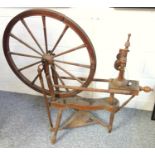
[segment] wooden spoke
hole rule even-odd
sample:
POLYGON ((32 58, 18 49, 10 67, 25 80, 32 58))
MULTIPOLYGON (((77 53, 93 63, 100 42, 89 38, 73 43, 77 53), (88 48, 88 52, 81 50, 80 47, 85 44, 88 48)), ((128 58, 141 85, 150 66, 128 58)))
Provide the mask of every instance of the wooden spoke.
POLYGON ((19 69, 17 70, 20 71, 21 71, 25 69, 29 68, 42 62, 43 61, 39 61, 37 62, 36 62, 26 66, 19 69))
POLYGON ((57 57, 65 54, 70 53, 76 50, 86 47, 86 45, 84 44, 81 45, 66 51, 58 54, 53 57, 57 57))
MULTIPOLYGON (((31 84, 33 85, 39 77, 39 72, 32 81, 31 84)), ((43 69, 43 67, 41 70, 42 73, 43 69)))
POLYGON ((10 53, 10 54, 20 56, 26 57, 35 58, 41 59, 42 57, 30 55, 21 53, 11 52, 10 53))
POLYGON ((72 65, 86 68, 90 69, 90 65, 81 64, 77 63, 70 62, 57 60, 53 60, 56 62, 59 62, 60 63, 72 65))
POLYGON ((29 45, 25 42, 13 34, 10 34, 10 36, 18 41, 22 44, 34 51, 36 53, 42 56, 42 54, 29 45))
POLYGON ((83 84, 83 82, 72 74, 67 71, 58 65, 56 63, 55 66, 67 74, 71 77, 76 80, 80 83, 83 84))
POLYGON ((66 32, 69 27, 67 26, 69 25, 66 25, 63 30, 57 41, 54 46, 52 50, 51 49, 51 53, 53 53, 59 43, 66 32))
MULTIPOLYGON (((51 65, 52 70, 53 70, 60 81, 63 86, 65 86, 65 83, 64 82, 59 75, 53 66, 51 65)), ((67 92, 69 91, 68 88, 65 88, 67 92)))
POLYGON ((21 21, 24 26, 34 41, 37 45, 41 51, 43 54, 44 52, 42 48, 35 37, 34 36, 32 32, 28 26, 25 20, 23 19, 21 19, 21 21))
POLYGON ((48 48, 47 37, 47 33, 46 24, 46 20, 45 16, 42 16, 43 29, 44 35, 45 44, 46 54, 48 52, 48 48))

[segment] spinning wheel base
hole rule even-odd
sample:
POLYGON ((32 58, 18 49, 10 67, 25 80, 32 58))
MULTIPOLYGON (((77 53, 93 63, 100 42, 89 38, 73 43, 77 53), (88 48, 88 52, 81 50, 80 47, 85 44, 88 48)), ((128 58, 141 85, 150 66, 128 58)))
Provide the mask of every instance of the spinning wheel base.
MULTIPOLYGON (((61 98, 56 101, 51 102, 51 108, 54 108, 63 110, 68 109, 70 106, 76 111, 60 126, 58 130, 73 128, 81 127, 89 125, 97 124, 103 126, 103 127, 107 127, 109 132, 111 132, 112 128, 113 119, 111 119, 112 115, 116 114, 114 113, 118 110, 119 104, 119 102, 115 97, 112 102, 109 99, 109 97, 107 98, 92 99, 82 98, 78 96, 74 96, 76 97, 72 97, 63 99, 61 98), (105 109, 103 110, 109 111, 110 115, 110 118, 108 123, 105 123, 100 119, 94 115, 89 111, 92 111, 96 109, 97 110, 105 109), (87 109, 85 110, 82 109, 87 109), (57 102, 59 103, 56 103, 57 102)), ((55 131, 56 129, 57 128, 53 128, 52 131, 55 131)))

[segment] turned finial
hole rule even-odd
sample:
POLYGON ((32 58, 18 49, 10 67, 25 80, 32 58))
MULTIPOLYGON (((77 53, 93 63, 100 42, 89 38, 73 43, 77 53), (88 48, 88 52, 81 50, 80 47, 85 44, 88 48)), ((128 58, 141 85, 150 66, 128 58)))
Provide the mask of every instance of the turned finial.
POLYGON ((153 91, 153 89, 147 86, 143 87, 140 86, 139 89, 140 87, 140 91, 149 92, 153 91))
POLYGON ((131 33, 129 33, 128 36, 127 41, 125 43, 125 49, 128 49, 130 45, 130 41, 131 33))

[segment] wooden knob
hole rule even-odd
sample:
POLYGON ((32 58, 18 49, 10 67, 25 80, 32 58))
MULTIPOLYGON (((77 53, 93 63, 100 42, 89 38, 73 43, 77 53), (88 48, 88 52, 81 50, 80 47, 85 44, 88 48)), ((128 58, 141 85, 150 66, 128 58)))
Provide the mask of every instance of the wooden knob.
POLYGON ((140 91, 149 92, 153 91, 153 89, 147 86, 143 87, 140 87, 140 91))

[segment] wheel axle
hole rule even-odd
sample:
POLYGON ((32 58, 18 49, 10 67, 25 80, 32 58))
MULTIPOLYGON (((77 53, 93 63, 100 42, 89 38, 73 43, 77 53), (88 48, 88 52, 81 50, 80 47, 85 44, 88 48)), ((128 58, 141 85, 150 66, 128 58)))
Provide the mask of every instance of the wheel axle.
POLYGON ((42 61, 45 61, 49 63, 47 64, 53 64, 53 55, 52 55, 48 53, 46 55, 45 53, 42 57, 42 61))

